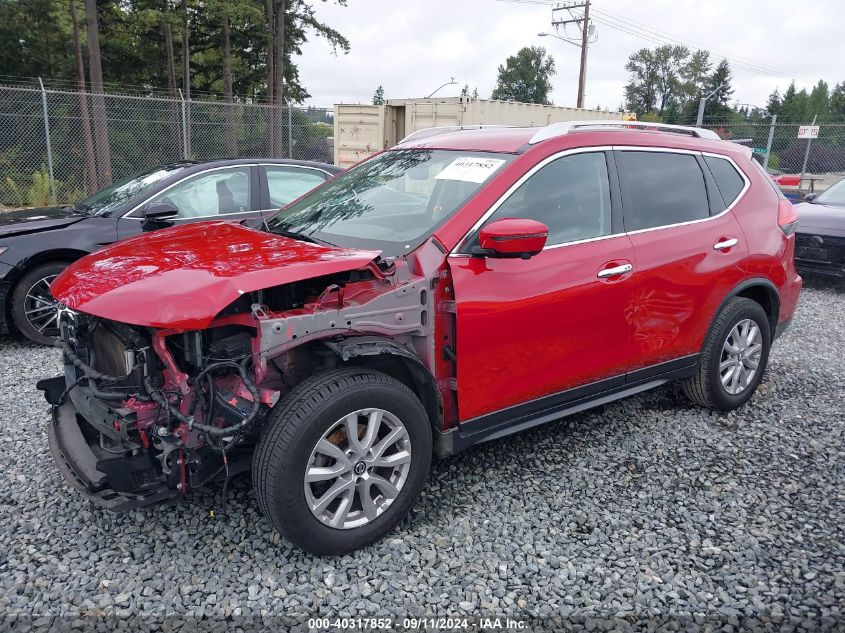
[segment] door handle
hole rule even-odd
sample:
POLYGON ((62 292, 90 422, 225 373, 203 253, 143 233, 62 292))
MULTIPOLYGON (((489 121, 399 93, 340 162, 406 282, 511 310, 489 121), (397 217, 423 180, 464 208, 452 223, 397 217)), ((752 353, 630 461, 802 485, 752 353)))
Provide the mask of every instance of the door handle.
POLYGON ((631 271, 633 268, 632 264, 627 263, 625 264, 601 270, 596 274, 600 278, 606 278, 621 275, 631 271))
POLYGON ((730 248, 738 244, 738 238, 729 238, 731 239, 726 239, 718 241, 713 245, 713 249, 718 250, 722 250, 730 248))

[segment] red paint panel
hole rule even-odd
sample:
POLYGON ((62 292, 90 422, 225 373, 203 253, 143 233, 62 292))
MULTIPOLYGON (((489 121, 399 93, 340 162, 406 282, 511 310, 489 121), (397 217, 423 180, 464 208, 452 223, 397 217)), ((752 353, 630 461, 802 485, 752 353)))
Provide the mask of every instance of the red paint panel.
POLYGON ((749 190, 733 211, 744 232, 750 253, 745 271, 748 277, 769 279, 777 288, 780 300, 779 322, 791 319, 795 311, 803 282, 795 269, 794 260, 795 235, 785 235, 778 225, 780 198, 771 184, 755 167, 744 162, 737 161, 751 181, 749 190))
POLYGON ((68 307, 108 319, 137 325, 185 330, 205 328, 220 311, 244 293, 314 277, 356 269, 367 265, 379 252, 326 247, 298 241, 224 222, 188 224, 139 236, 113 245, 81 259, 70 266, 52 283, 51 290, 56 298, 68 307))
POLYGON ((633 309, 634 284, 631 272, 604 280, 596 276, 600 270, 633 261, 633 249, 627 236, 619 235, 612 238, 548 249, 529 260, 453 256, 449 258, 457 307, 457 340, 458 396, 461 421, 601 379, 624 374, 631 360, 631 329, 629 319, 633 309))
POLYGON ((732 213, 728 212, 720 217, 681 226, 662 228, 629 235, 635 250, 635 279, 636 291, 633 324, 633 342, 635 358, 632 370, 700 352, 707 331, 718 307, 731 290, 745 278, 744 268, 748 250, 741 228, 732 213), (712 248, 718 242, 734 238, 738 240, 737 246, 721 250, 712 248))

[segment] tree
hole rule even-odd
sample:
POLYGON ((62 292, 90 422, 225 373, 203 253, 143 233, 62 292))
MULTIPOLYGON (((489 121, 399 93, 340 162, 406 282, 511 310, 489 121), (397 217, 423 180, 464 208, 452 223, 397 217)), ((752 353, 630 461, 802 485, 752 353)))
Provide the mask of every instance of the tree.
POLYGON ((717 66, 710 77, 709 77, 705 86, 706 94, 710 96, 705 106, 705 117, 726 119, 732 111, 729 105, 729 100, 734 91, 731 84, 732 79, 730 67, 727 61, 723 59, 717 66))
POLYGON ((475 99, 478 98, 478 91, 477 87, 473 88, 471 94, 470 92, 468 84, 465 84, 461 91, 460 96, 470 96, 475 99))
POLYGON ((767 102, 766 109, 770 115, 779 115, 780 113, 782 102, 781 96, 779 91, 776 87, 769 96, 767 102))
POLYGON ((630 73, 628 83, 625 87, 625 108, 629 111, 636 112, 639 118, 649 113, 656 113, 658 108, 658 69, 656 60, 651 49, 643 48, 631 55, 624 68, 630 73))
POLYGON ((830 103, 829 86, 825 81, 819 80, 810 93, 809 98, 809 109, 811 115, 817 115, 820 120, 827 120, 830 112, 830 103))
POLYGON ((112 175, 111 158, 108 137, 106 112, 103 83, 97 8, 97 0, 85 0, 86 10, 86 30, 88 42, 89 58, 89 72, 91 88, 93 94, 92 101, 94 136, 98 167, 98 179, 100 187, 104 187, 112 182, 112 175))
POLYGON ((86 191, 90 194, 99 189, 94 148, 90 125, 90 120, 87 97, 87 88, 79 24, 76 9, 75 0, 69 0, 69 9, 73 31, 75 59, 77 70, 77 86, 79 93, 78 97, 80 110, 80 120, 82 131, 85 162, 85 175, 86 191))
POLYGON ((509 56, 505 64, 499 66, 497 84, 492 94, 493 99, 518 101, 527 103, 550 104, 549 95, 552 87, 550 80, 555 73, 555 64, 553 58, 548 55, 545 48, 536 46, 522 48, 515 56, 509 56))
POLYGON ((839 122, 845 122, 845 81, 844 81, 837 84, 832 91, 830 98, 830 109, 832 120, 839 122))
POLYGON ((385 94, 383 86, 379 85, 375 91, 372 100, 372 105, 381 105, 385 104, 385 94))
POLYGON ((798 123, 803 123, 808 122, 807 119, 812 117, 810 110, 810 103, 809 96, 805 89, 797 91, 794 80, 784 93, 780 109, 779 118, 782 118, 783 122, 798 123))

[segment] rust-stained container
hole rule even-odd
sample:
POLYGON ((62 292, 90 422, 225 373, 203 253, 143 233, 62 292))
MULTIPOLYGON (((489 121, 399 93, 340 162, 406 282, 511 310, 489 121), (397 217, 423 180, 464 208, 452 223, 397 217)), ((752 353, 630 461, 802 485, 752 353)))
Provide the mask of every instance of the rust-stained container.
POLYGON ((480 99, 463 96, 419 99, 390 99, 386 105, 336 104, 334 110, 334 161, 336 165, 347 167, 382 149, 390 147, 412 132, 431 127, 454 125, 488 125, 543 126, 561 121, 593 119, 622 120, 623 113, 548 105, 480 99))

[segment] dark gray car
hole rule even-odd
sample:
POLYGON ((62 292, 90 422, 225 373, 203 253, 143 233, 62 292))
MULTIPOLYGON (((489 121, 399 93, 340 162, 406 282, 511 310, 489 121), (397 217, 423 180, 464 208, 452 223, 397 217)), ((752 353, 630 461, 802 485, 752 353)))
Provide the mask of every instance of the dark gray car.
POLYGON ((810 194, 804 202, 795 206, 799 216, 796 242, 795 263, 800 272, 812 272, 845 278, 845 179, 838 182, 819 195, 810 194))
POLYGON ((56 207, 5 212, 0 215, 0 335, 12 328, 38 343, 48 343, 57 335, 55 302, 49 291, 50 284, 71 262, 106 245, 148 230, 203 220, 257 221, 340 172, 341 168, 321 163, 280 159, 227 159, 201 162, 182 162, 164 166, 118 181, 70 207, 56 207))

